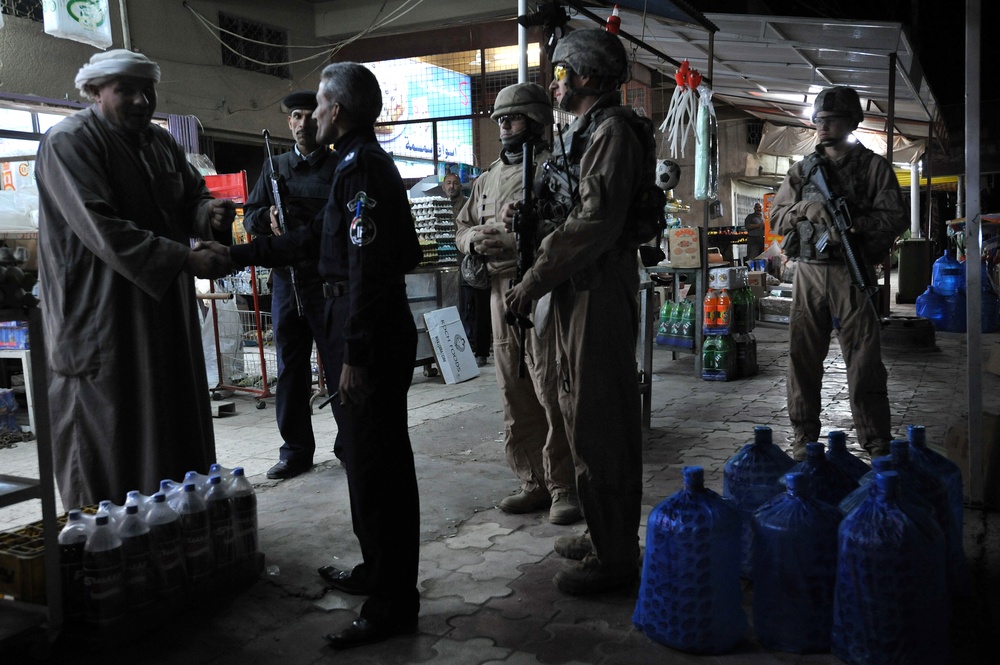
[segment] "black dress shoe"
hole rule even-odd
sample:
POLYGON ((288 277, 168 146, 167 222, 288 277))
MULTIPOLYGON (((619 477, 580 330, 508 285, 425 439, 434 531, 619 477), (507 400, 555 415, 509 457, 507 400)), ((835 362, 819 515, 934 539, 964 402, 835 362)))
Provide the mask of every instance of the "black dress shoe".
POLYGON ((357 619, 348 627, 340 633, 332 633, 325 636, 331 648, 341 650, 372 643, 383 641, 397 635, 411 634, 417 630, 418 621, 416 616, 411 619, 400 621, 370 621, 364 618, 357 619))
POLYGON ((319 574, 330 588, 344 592, 353 595, 370 595, 370 590, 366 584, 354 576, 352 571, 346 571, 338 569, 333 566, 324 566, 318 569, 319 574))
POLYGON ((313 464, 296 464, 285 460, 281 460, 266 472, 267 479, 289 479, 301 474, 311 469, 313 464))

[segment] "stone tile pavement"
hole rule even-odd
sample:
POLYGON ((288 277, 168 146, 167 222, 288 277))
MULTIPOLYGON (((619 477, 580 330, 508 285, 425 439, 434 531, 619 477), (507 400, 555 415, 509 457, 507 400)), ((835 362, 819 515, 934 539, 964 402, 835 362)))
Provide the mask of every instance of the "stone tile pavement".
MULTIPOLYGON (((419 634, 345 652, 331 652, 321 636, 349 624, 361 601, 324 589, 315 568, 331 563, 349 567, 360 559, 352 531, 344 473, 331 452, 336 428, 330 414, 320 411, 313 418, 319 444, 314 470, 290 481, 268 481, 262 474, 276 459, 278 444, 272 404, 258 411, 251 396, 234 394, 237 414, 215 420, 219 461, 226 466, 244 465, 258 490, 262 550, 266 556, 266 574, 251 588, 234 597, 198 598, 198 604, 163 618, 159 626, 106 662, 165 664, 447 663, 460 665, 599 664, 821 664, 841 662, 829 654, 805 656, 768 652, 750 638, 733 653, 719 656, 686 655, 653 642, 631 626, 635 592, 581 599, 563 596, 554 589, 550 579, 565 563, 551 549, 555 537, 584 528, 551 525, 542 514, 508 516, 493 506, 517 486, 504 461, 501 440, 502 420, 495 378, 489 365, 478 379, 450 386, 417 370, 410 393, 410 426, 421 492, 421 613, 419 634)), ((645 433, 643 515, 681 486, 681 467, 695 463, 705 467, 707 485, 720 492, 723 462, 752 436, 753 425, 771 425, 777 442, 788 445, 789 432, 784 397, 787 333, 782 327, 756 329, 760 370, 756 376, 728 383, 703 381, 695 376, 693 354, 672 360, 668 347, 654 349, 651 426, 645 433)), ((907 424, 925 424, 930 442, 941 442, 949 427, 965 427, 965 336, 937 333, 938 352, 886 351, 895 432, 903 436, 907 424)), ((955 604, 951 633, 955 665, 985 662, 987 637, 1000 628, 996 606, 1000 582, 996 515, 967 509, 965 547, 976 577, 977 595, 955 604)), ((824 430, 845 429, 857 453, 838 346, 832 345, 824 391, 824 430)), ((32 444, 0 452, 0 468, 30 476, 32 444)), ((35 519, 8 509, 0 510, 0 530, 35 519)), ((60 650, 51 662, 85 662, 82 654, 60 650)), ((995 395, 999 378, 984 372, 984 395, 995 395)), ((997 336, 986 335, 983 342, 987 352, 997 336)))

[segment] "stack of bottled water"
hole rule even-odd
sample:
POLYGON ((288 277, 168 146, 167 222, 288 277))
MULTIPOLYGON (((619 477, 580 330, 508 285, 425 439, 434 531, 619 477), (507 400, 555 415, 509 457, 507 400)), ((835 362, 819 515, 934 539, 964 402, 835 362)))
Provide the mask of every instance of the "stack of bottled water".
POLYGON ((126 615, 139 615, 155 604, 177 601, 184 592, 205 592, 254 580, 262 567, 258 543, 256 495, 241 466, 231 469, 212 464, 207 476, 190 470, 182 482, 162 480, 159 491, 148 497, 136 491, 128 492, 123 506, 107 500, 100 502, 96 514, 87 514, 79 509, 69 510, 66 524, 58 536, 65 622, 102 630, 118 625, 126 615))

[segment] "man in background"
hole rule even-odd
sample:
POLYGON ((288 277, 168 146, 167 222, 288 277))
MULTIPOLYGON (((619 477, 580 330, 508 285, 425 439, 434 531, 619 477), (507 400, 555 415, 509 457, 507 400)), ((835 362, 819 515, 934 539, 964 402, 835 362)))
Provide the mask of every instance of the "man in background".
MULTIPOLYGON (((499 92, 492 116, 499 124, 502 147, 499 159, 475 180, 468 203, 457 218, 457 244, 464 253, 480 254, 487 258, 491 287, 487 294, 491 294, 494 361, 503 404, 505 457, 521 484, 517 492, 501 500, 497 506, 505 512, 518 514, 548 509, 550 522, 557 524, 571 524, 581 519, 571 453, 559 401, 554 326, 526 330, 522 351, 518 325, 506 322, 504 297, 517 273, 517 249, 514 234, 504 229, 513 219, 513 204, 522 198, 523 145, 530 142, 535 161, 530 170, 550 156, 543 134, 553 123, 551 104, 544 88, 534 82, 508 86, 499 92), (526 376, 518 376, 522 352, 525 358, 526 376)), ((536 238, 525 236, 523 242, 534 243, 536 238)))
MULTIPOLYGON (((312 352, 314 340, 321 363, 328 367, 323 316, 325 306, 316 258, 300 260, 292 267, 272 268, 272 319, 278 371, 275 399, 277 427, 282 438, 278 462, 267 471, 268 479, 289 479, 312 468, 316 444, 311 422, 312 370, 312 352)), ((290 232, 309 224, 326 205, 337 159, 330 147, 317 143, 314 113, 317 104, 315 91, 304 90, 292 93, 283 99, 282 107, 288 114, 288 124, 295 141, 294 150, 274 157, 275 171, 287 186, 284 198, 286 232, 290 232)), ((281 235, 278 213, 273 194, 271 162, 265 160, 261 174, 246 203, 243 227, 253 236, 281 235)))
MULTIPOLYGON (((475 288, 466 281, 459 270, 460 289, 459 294, 459 312, 467 338, 476 358, 477 366, 482 367, 487 365, 491 341, 490 289, 475 288)), ((466 204, 467 198, 462 192, 461 180, 457 174, 448 172, 443 179, 442 188, 451 200, 453 207, 453 217, 457 222, 460 212, 466 204)), ((457 258, 460 266, 466 252, 458 248, 457 258)))
POLYGON ((764 250, 764 233, 765 221, 762 214, 762 206, 760 202, 755 202, 752 214, 747 215, 744 221, 744 226, 748 234, 746 257, 747 260, 753 259, 760 255, 764 250))
POLYGON ((215 460, 214 433, 193 277, 216 278, 228 273, 228 257, 220 243, 231 244, 235 207, 233 201, 212 199, 203 179, 168 132, 151 122, 157 100, 155 87, 160 78, 159 65, 140 54, 120 49, 95 54, 77 73, 75 85, 93 105, 59 122, 46 133, 39 146, 36 169, 39 198, 39 279, 49 375, 48 391, 55 470, 63 505, 68 509, 110 500, 121 503, 130 489, 152 495, 163 478, 181 479, 189 469, 204 473, 215 460), (192 237, 216 241, 191 245, 192 237))

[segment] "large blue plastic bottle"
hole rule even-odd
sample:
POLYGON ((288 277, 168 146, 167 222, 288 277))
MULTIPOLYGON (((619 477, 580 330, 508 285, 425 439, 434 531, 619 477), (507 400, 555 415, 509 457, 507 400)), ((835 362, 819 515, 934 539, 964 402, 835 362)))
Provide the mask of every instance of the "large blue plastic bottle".
POLYGON ((971 574, 963 550, 964 506, 964 496, 962 472, 954 462, 927 446, 925 426, 909 425, 908 433, 910 461, 914 467, 921 469, 931 476, 940 480, 944 486, 950 518, 947 526, 946 541, 949 566, 949 581, 951 592, 961 595, 971 594, 971 574))
POLYGON ((856 481, 872 469, 862 460, 851 453, 846 447, 846 432, 839 430, 833 430, 828 433, 828 440, 826 454, 826 459, 835 464, 856 481))
POLYGON ((800 473, 791 473, 786 476, 787 493, 774 498, 760 507, 753 518, 754 547, 753 556, 754 581, 753 604, 754 629, 759 642, 767 648, 796 653, 815 653, 829 650, 833 608, 833 595, 836 572, 838 528, 843 515, 837 508, 813 497, 808 477, 800 473))
POLYGON ((945 297, 955 295, 964 284, 964 265, 952 257, 947 248, 939 259, 935 261, 932 268, 932 280, 931 284, 936 292, 945 297))
POLYGON ((916 303, 915 312, 917 316, 930 320, 933 326, 937 330, 943 330, 945 321, 945 298, 935 290, 933 286, 928 286, 924 293, 916 297, 916 303))
MULTIPOLYGON (((846 496, 839 504, 839 508, 843 515, 847 515, 856 508, 875 492, 874 480, 878 473, 894 470, 891 454, 872 459, 872 469, 859 479, 859 487, 846 496)), ((928 511, 933 511, 929 504, 925 504, 928 511)))
POLYGON ((827 459, 824 453, 823 443, 811 442, 806 444, 806 456, 804 460, 790 470, 794 472, 802 472, 810 478, 815 498, 836 506, 851 492, 858 487, 858 482, 844 471, 837 465, 827 459))
POLYGON ((649 515, 642 580, 633 619, 634 625, 652 639, 678 650, 693 653, 723 653, 735 647, 747 635, 748 623, 742 607, 742 593, 739 575, 740 514, 733 504, 705 486, 702 466, 684 467, 684 488, 657 505, 649 515))
POLYGON ((946 591, 944 537, 935 519, 899 499, 899 472, 889 471, 876 476, 876 492, 842 521, 838 536, 838 562, 831 649, 834 655, 850 665, 893 663, 912 665, 946 665, 949 661, 949 629, 950 607, 946 591))
POLYGON ((795 464, 794 460, 773 443, 771 427, 757 425, 754 429, 754 439, 746 444, 725 463, 723 479, 723 496, 732 500, 741 515, 741 574, 748 579, 752 577, 752 544, 753 532, 751 526, 753 514, 762 504, 784 491, 780 480, 795 464))

